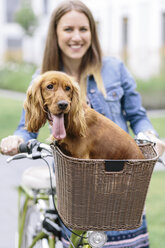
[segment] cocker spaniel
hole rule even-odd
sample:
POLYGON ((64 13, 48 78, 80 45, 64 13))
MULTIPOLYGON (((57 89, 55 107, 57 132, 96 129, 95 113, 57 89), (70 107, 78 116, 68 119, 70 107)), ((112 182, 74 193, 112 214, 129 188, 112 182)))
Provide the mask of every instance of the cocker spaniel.
POLYGON ((30 86, 27 92, 27 97, 25 101, 24 106, 26 112, 25 121, 27 130, 31 132, 37 132, 46 122, 48 120, 52 127, 52 135, 58 142, 58 144, 63 153, 73 157, 87 159, 111 159, 115 160, 128 159, 143 159, 144 157, 141 151, 133 138, 112 121, 97 112, 86 104, 82 103, 80 96, 80 90, 78 85, 73 79, 63 72, 53 71, 49 71, 39 76, 38 76, 34 83, 30 86))

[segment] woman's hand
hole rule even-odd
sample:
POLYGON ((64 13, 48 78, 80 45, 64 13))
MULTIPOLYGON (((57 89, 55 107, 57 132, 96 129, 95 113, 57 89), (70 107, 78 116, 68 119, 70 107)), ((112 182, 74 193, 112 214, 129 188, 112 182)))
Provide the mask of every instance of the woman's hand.
POLYGON ((162 156, 165 151, 165 143, 157 137, 156 136, 152 131, 147 131, 143 133, 139 133, 137 136, 138 139, 143 139, 148 140, 155 143, 155 148, 158 155, 158 156, 162 156))
POLYGON ((155 148, 156 150, 158 155, 161 156, 162 156, 165 151, 165 143, 154 135, 151 131, 146 131, 145 134, 153 143, 154 141, 156 145, 155 148))
POLYGON ((14 155, 18 153, 19 152, 18 149, 19 145, 24 142, 23 138, 20 137, 15 135, 10 136, 6 137, 1 140, 0 149, 1 153, 5 155, 14 155))

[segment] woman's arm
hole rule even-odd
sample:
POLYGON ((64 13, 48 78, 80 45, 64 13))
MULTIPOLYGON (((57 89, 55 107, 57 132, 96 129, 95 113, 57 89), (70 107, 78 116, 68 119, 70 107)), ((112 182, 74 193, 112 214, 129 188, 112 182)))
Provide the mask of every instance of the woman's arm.
POLYGON ((25 112, 23 108, 21 118, 18 126, 14 133, 14 135, 21 137, 22 137, 25 142, 29 140, 30 139, 36 139, 38 135, 38 133, 34 133, 28 132, 25 128, 25 112))

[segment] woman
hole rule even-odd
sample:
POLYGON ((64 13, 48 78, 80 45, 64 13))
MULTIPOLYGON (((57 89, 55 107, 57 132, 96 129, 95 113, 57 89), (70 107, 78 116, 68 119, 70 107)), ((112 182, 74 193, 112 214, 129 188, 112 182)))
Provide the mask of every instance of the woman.
MULTIPOLYGON (((102 57, 94 20, 90 10, 80 1, 69 0, 58 6, 52 14, 47 37, 41 72, 42 73, 49 70, 58 70, 63 71, 74 77, 76 81, 80 83, 81 94, 82 98, 90 104, 92 108, 116 122, 122 128, 128 132, 128 128, 127 123, 129 123, 136 136, 139 132, 144 132, 154 137, 156 133, 146 115, 146 112, 142 106, 139 94, 135 90, 136 85, 132 77, 127 70, 122 62, 110 57, 106 58, 102 57)), ((108 231, 108 241, 105 247, 141 247, 145 248, 149 247, 149 243, 145 216, 144 214, 142 226, 136 230, 126 231, 108 231)), ((37 134, 27 132, 24 128, 25 122, 24 109, 19 126, 13 135, 3 139, 1 143, 1 149, 4 154, 12 155, 18 152, 18 145, 22 142, 33 138, 37 138, 37 134)), ((156 138, 158 144, 162 149, 163 144, 156 138)), ((63 238, 64 245, 67 243, 64 236, 63 238)), ((40 73, 38 70, 34 77, 40 73)))

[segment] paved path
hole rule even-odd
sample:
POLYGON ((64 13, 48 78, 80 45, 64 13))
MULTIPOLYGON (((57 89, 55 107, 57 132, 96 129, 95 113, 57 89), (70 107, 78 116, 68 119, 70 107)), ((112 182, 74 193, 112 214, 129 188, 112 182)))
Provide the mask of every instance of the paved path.
POLYGON ((2 89, 0 89, 0 96, 1 96, 13 99, 20 100, 24 100, 26 95, 25 93, 13 91, 2 89))

